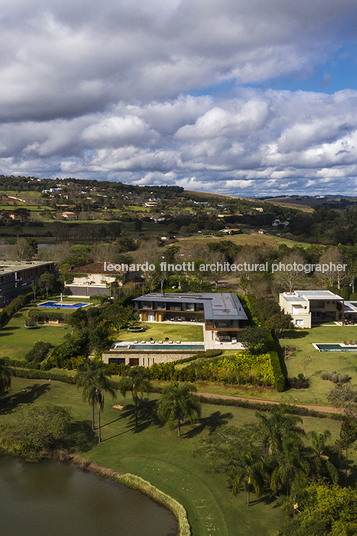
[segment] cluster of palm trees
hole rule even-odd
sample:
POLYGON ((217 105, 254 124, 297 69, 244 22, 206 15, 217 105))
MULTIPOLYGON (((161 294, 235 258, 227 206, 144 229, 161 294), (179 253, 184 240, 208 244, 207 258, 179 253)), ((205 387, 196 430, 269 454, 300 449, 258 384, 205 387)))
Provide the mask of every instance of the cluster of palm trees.
MULTIPOLYGON (((139 402, 143 399, 144 394, 152 392, 153 388, 148 378, 146 369, 138 366, 133 367, 122 377, 117 385, 109 379, 106 365, 101 361, 88 359, 78 370, 75 376, 75 381, 78 388, 82 388, 82 399, 92 405, 92 429, 95 430, 95 406, 98 410, 98 438, 101 443, 101 432, 100 415, 104 408, 104 394, 109 393, 115 399, 117 389, 124 397, 130 391, 134 402, 135 424, 135 431, 138 427, 139 402)), ((187 418, 191 423, 201 416, 201 405, 198 398, 194 393, 197 389, 193 384, 173 382, 164 389, 158 404, 157 414, 161 421, 168 423, 170 427, 178 426, 178 435, 180 437, 181 425, 187 418)))
POLYGON ((265 490, 270 490, 274 493, 284 493, 288 497, 293 497, 292 508, 296 505, 296 498, 300 491, 313 479, 326 479, 335 484, 339 478, 337 466, 341 455, 335 446, 326 444, 330 436, 330 431, 319 433, 314 431, 307 434, 310 443, 309 447, 304 443, 305 432, 300 425, 302 421, 299 417, 284 414, 283 410, 277 406, 267 413, 256 413, 257 421, 239 429, 231 426, 223 426, 203 441, 198 453, 205 456, 209 459, 211 466, 228 474, 233 493, 238 493, 243 487, 247 493, 247 507, 250 503, 250 494, 252 490, 259 498, 265 490))

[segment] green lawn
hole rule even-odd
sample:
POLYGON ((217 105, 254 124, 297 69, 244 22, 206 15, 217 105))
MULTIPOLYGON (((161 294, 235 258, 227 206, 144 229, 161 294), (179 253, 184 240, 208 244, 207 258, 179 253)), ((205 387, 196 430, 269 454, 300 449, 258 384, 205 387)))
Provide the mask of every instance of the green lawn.
POLYGON ((7 325, 0 330, 0 357, 8 356, 13 359, 24 359, 25 354, 31 349, 35 342, 39 340, 46 342, 50 342, 54 347, 62 342, 65 335, 69 332, 67 326, 47 325, 41 325, 35 329, 28 329, 24 327, 24 322, 27 317, 28 308, 24 308, 20 312, 16 313, 7 325))
POLYGON ((125 330, 121 330, 119 334, 116 336, 116 340, 128 341, 139 340, 149 341, 151 337, 155 340, 163 340, 167 337, 171 340, 175 340, 196 342, 200 342, 204 340, 203 335, 203 326, 199 325, 183 325, 181 324, 147 323, 142 322, 140 326, 144 327, 145 331, 136 333, 125 330))
POLYGON ((340 326, 332 325, 328 326, 315 327, 309 330, 304 330, 293 333, 294 338, 279 340, 282 346, 288 345, 297 347, 297 349, 293 357, 286 359, 286 364, 289 376, 293 377, 303 372, 303 362, 306 356, 311 356, 312 360, 311 364, 306 368, 306 375, 310 380, 310 388, 304 391, 298 390, 296 395, 300 401, 312 402, 317 397, 322 404, 327 404, 326 394, 333 385, 330 381, 321 380, 320 375, 322 370, 336 370, 337 372, 348 373, 352 378, 352 383, 357 383, 357 353, 347 352, 320 352, 313 347, 313 343, 343 343, 344 341, 357 340, 357 327, 353 326, 340 326))
MULTIPOLYGON (((272 536, 285 520, 282 510, 273 503, 262 499, 256 502, 254 494, 251 508, 247 509, 245 492, 235 497, 230 493, 224 476, 206 472, 206 462, 201 458, 193 457, 193 453, 199 444, 200 439, 211 432, 219 425, 227 422, 239 426, 254 419, 255 411, 229 407, 204 405, 202 419, 198 425, 184 425, 181 438, 177 438, 177 433, 160 424, 155 418, 155 401, 158 395, 152 395, 142 407, 138 432, 133 433, 133 403, 130 395, 125 399, 119 395, 116 402, 125 407, 122 411, 113 408, 111 399, 106 397, 105 411, 102 416, 102 443, 89 452, 82 454, 87 458, 115 471, 130 472, 140 476, 181 502, 187 510, 194 536, 206 536, 214 534, 225 536, 272 536)), ((28 404, 48 401, 70 407, 75 418, 89 420, 91 415, 90 406, 81 400, 81 392, 74 386, 57 382, 14 378, 11 390, 1 405, 6 407, 0 414, 0 423, 11 422, 16 416, 17 411, 28 404)), ((334 439, 338 438, 340 423, 326 419, 304 418, 304 425, 307 430, 321 431, 329 428, 334 439)))

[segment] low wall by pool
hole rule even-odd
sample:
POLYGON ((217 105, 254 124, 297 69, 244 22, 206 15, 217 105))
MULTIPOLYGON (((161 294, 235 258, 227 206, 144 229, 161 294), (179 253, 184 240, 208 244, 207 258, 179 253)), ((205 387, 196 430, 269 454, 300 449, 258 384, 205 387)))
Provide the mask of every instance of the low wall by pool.
POLYGON ((124 350, 112 351, 103 353, 102 358, 103 362, 108 364, 112 363, 117 364, 123 364, 135 366, 135 365, 147 367, 153 364, 165 363, 183 359, 190 357, 196 354, 198 350, 166 351, 150 350, 148 346, 145 352, 142 350, 124 350))

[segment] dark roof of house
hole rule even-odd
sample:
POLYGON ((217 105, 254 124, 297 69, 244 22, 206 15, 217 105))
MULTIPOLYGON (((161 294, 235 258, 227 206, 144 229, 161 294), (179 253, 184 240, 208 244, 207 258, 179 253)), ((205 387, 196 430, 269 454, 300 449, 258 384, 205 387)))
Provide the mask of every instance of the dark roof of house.
POLYGON ((246 314, 237 295, 230 293, 171 293, 167 294, 155 293, 150 293, 134 299, 134 301, 147 301, 181 303, 203 303, 204 309, 205 319, 216 320, 247 320, 246 314))

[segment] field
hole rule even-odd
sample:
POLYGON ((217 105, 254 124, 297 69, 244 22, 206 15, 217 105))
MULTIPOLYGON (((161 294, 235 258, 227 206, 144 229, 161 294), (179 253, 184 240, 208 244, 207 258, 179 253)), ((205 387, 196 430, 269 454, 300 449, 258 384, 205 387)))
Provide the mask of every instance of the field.
MULTIPOLYGON (((229 407, 204 405, 201 421, 195 425, 184 425, 182 429, 182 437, 178 439, 176 430, 172 431, 157 421, 155 414, 155 401, 158 395, 152 395, 143 403, 139 418, 139 427, 137 433, 133 433, 133 404, 130 394, 125 399, 119 395, 115 403, 124 406, 122 411, 113 408, 110 398, 106 397, 105 411, 102 416, 102 443, 82 456, 119 472, 130 472, 140 476, 181 502, 188 511, 189 520, 192 527, 193 536, 206 536, 214 534, 225 536, 272 536, 285 520, 282 510, 266 497, 256 501, 252 494, 252 506, 247 510, 245 493, 243 492, 234 497, 227 487, 227 483, 224 476, 207 472, 207 466, 204 459, 192 456, 201 438, 213 432, 217 426, 226 423, 240 426, 254 419, 255 411, 229 407)), ((19 410, 29 404, 36 404, 49 401, 69 407, 77 420, 89 420, 91 413, 90 405, 81 401, 81 392, 71 385, 41 380, 29 380, 14 378, 10 392, 2 401, 1 422, 6 423, 16 418, 19 410)), ((331 432, 333 441, 339 436, 340 422, 326 419, 303 418, 306 431, 313 430, 319 432, 328 428, 331 432)))
POLYGON ((220 240, 228 240, 238 245, 246 246, 250 246, 262 248, 276 248, 281 244, 285 244, 289 247, 292 247, 296 245, 304 247, 304 248, 310 246, 311 244, 289 240, 269 234, 261 234, 256 233, 252 234, 243 234, 224 237, 218 237, 202 235, 180 238, 178 238, 181 250, 185 251, 186 246, 191 247, 197 244, 205 245, 208 243, 212 243, 220 240))

